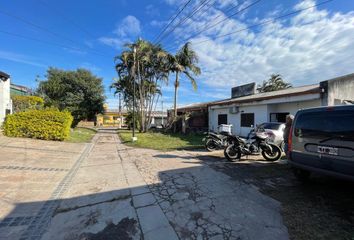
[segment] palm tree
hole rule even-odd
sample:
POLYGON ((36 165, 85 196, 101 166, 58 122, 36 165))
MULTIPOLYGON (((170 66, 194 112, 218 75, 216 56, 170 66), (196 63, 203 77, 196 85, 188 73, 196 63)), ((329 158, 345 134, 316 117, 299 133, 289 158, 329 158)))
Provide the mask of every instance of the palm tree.
POLYGON ((145 132, 151 120, 151 113, 155 105, 156 106, 160 93, 160 84, 168 79, 169 68, 167 68, 168 64, 168 54, 158 45, 154 45, 147 41, 140 39, 133 43, 125 45, 126 49, 116 59, 116 69, 118 73, 119 79, 111 86, 116 89, 116 93, 120 92, 123 94, 123 98, 127 101, 127 106, 133 106, 133 97, 135 97, 137 110, 140 120, 140 130, 145 132), (134 92, 134 80, 136 86, 134 92))
POLYGON ((179 77, 180 73, 184 73, 185 76, 190 79, 192 85, 194 90, 198 89, 197 88, 197 84, 196 81, 193 76, 194 75, 199 75, 201 72, 200 68, 196 65, 198 63, 198 59, 197 55, 195 51, 191 49, 189 41, 182 46, 182 47, 176 54, 175 56, 170 55, 170 65, 171 63, 170 71, 175 73, 176 75, 175 81, 174 84, 175 89, 174 94, 174 120, 176 119, 177 115, 177 96, 178 88, 180 84, 179 77))
POLYGON ((290 88, 293 86, 289 83, 285 82, 282 78, 280 74, 272 74, 268 80, 267 81, 263 81, 262 85, 259 85, 258 88, 259 92, 268 92, 280 90, 290 88))

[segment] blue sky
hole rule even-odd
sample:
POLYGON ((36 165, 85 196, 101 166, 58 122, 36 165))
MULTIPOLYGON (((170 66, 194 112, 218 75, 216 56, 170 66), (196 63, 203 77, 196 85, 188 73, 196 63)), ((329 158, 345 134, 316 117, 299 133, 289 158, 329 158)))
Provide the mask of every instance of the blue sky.
MULTIPOLYGON (((282 19, 278 19, 264 26, 248 29, 226 37, 219 38, 215 37, 245 28, 293 11, 310 7, 324 0, 261 0, 207 0, 205 6, 192 17, 179 26, 160 43, 169 50, 174 51, 187 39, 192 36, 190 40, 199 57, 202 74, 197 78, 199 88, 195 93, 187 79, 182 79, 179 95, 179 105, 221 99, 230 97, 230 87, 252 82, 260 83, 274 73, 279 73, 295 86, 314 83, 330 78, 354 72, 354 1, 336 0, 282 19), (223 22, 195 36, 196 33, 217 23, 223 19, 223 22), (241 10, 240 14, 230 15, 241 10), (244 10, 249 5, 253 5, 244 10)), ((117 77, 112 59, 122 51, 122 45, 139 37, 153 41, 166 24, 168 20, 185 1, 177 0, 107 0, 101 1, 37 0, 13 1, 2 1, 0 9, 0 70, 12 75, 12 82, 34 88, 36 84, 36 76, 43 78, 49 66, 65 69, 75 69, 81 67, 89 69, 98 76, 103 78, 108 102, 111 108, 117 108, 117 102, 109 88, 113 78, 117 77), (27 39, 37 39, 43 42, 27 39)), ((165 108, 172 106, 173 88, 172 82, 167 86, 163 86, 163 96, 165 108)), ((187 15, 203 0, 192 0, 180 17, 187 15)))

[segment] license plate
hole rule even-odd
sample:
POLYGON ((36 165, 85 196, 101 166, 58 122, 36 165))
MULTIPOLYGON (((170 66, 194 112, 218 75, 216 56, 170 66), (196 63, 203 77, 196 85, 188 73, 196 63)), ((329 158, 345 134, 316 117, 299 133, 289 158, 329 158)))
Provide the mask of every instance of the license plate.
POLYGON ((323 154, 334 155, 338 155, 338 148, 333 147, 319 146, 318 147, 317 152, 323 154))

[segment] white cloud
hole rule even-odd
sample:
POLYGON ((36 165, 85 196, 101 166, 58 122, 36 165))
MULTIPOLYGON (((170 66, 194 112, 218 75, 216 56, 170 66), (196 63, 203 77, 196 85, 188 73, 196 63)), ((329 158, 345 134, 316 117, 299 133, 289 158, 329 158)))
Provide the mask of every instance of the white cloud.
POLYGON ((11 52, 7 51, 4 51, 0 50, 0 59, 4 59, 10 61, 21 63, 38 67, 47 68, 48 66, 44 64, 38 62, 34 60, 30 57, 25 55, 11 52))
POLYGON ((114 31, 115 34, 120 37, 124 37, 135 36, 139 34, 140 34, 141 31, 140 22, 136 17, 129 15, 126 17, 119 23, 114 31))
POLYGON ((146 14, 152 17, 155 17, 160 15, 160 12, 159 11, 154 5, 150 4, 146 6, 145 9, 146 14))
MULTIPOLYGON (((317 2, 310 0, 306 0, 298 3, 292 10, 284 11, 279 5, 274 12, 265 13, 266 18, 259 17, 253 21, 243 21, 238 18, 229 19, 216 27, 212 28, 192 39, 193 47, 198 53, 202 70, 202 75, 198 77, 199 83, 215 88, 228 90, 234 86, 251 82, 260 82, 266 79, 273 73, 279 73, 283 75, 284 79, 296 85, 310 84, 323 80, 353 72, 354 56, 354 12, 340 13, 342 12, 331 13, 326 10, 321 10, 314 8, 304 11, 287 19, 279 19, 270 24, 260 27, 239 32, 224 38, 220 38, 203 43, 201 41, 212 39, 216 36, 225 34, 245 28, 253 24, 265 21, 288 12, 313 6, 317 2)), ((196 31, 208 25, 218 15, 223 13, 214 7, 202 15, 197 16, 185 26, 175 31, 175 39, 179 39, 181 44, 188 36, 193 35, 196 31)))
POLYGON ((125 43, 130 41, 141 33, 141 27, 140 22, 136 17, 129 15, 128 15, 118 23, 116 27, 113 32, 115 36, 111 37, 102 37, 98 40, 102 43, 119 49, 125 43))

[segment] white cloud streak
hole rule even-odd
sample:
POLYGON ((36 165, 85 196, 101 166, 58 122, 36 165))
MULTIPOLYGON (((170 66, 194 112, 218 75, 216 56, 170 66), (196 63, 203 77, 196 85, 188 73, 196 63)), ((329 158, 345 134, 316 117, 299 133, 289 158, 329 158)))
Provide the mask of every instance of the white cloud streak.
POLYGON ((47 65, 40 63, 34 60, 30 57, 26 55, 16 53, 7 51, 4 51, 0 50, 0 58, 3 59, 14 62, 21 63, 37 67, 45 68, 49 67, 47 65))

